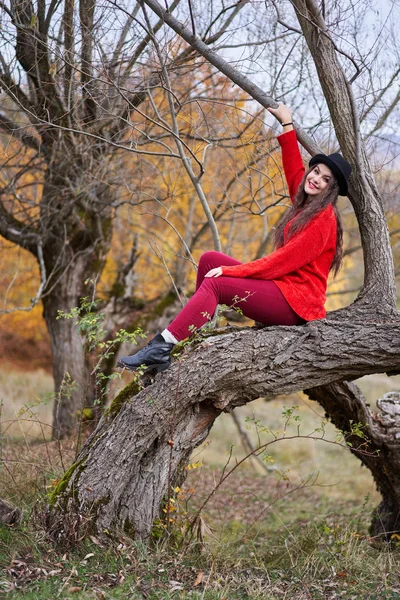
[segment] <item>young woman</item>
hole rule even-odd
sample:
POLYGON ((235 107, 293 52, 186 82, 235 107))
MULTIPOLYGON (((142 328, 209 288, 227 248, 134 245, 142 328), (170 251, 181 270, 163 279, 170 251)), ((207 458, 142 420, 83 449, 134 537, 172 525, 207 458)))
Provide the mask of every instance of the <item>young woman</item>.
POLYGON ((292 206, 278 225, 275 234, 276 251, 266 257, 244 264, 220 252, 207 252, 201 256, 197 275, 196 292, 179 314, 163 332, 158 334, 139 352, 131 356, 122 356, 117 365, 135 371, 141 364, 158 371, 164 371, 170 365, 170 353, 175 344, 183 340, 210 320, 214 314, 218 304, 239 307, 245 316, 267 325, 299 325, 311 320, 324 318, 326 314, 325 307, 327 280, 331 268, 336 274, 340 267, 342 258, 342 228, 340 216, 336 207, 338 195, 347 195, 347 182, 351 172, 351 166, 339 153, 329 155, 319 154, 312 158, 306 171, 301 158, 289 108, 282 104, 276 109, 268 109, 283 125, 283 132, 278 138, 282 151, 283 166, 292 202, 292 206))

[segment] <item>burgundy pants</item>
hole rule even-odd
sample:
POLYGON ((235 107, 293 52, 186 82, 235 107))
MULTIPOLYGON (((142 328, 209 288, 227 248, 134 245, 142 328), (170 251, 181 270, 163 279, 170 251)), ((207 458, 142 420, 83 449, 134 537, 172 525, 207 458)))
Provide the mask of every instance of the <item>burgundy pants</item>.
POLYGON ((181 341, 213 318, 218 304, 224 304, 230 307, 240 308, 244 315, 249 318, 267 325, 298 325, 304 323, 303 319, 294 312, 275 283, 271 281, 258 279, 221 276, 217 278, 205 278, 205 274, 213 268, 221 266, 229 266, 242 264, 240 262, 222 253, 211 251, 203 254, 200 259, 197 276, 196 292, 185 306, 167 328, 177 340, 181 341))

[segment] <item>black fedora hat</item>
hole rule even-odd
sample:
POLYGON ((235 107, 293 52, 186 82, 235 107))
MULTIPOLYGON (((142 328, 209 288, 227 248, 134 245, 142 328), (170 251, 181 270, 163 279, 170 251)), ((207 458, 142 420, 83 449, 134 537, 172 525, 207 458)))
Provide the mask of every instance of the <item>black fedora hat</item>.
POLYGON ((320 163, 322 163, 329 167, 338 182, 339 188, 339 195, 346 196, 348 192, 348 182, 352 169, 351 165, 338 153, 334 153, 329 155, 321 154, 316 155, 310 160, 309 165, 310 167, 320 163))

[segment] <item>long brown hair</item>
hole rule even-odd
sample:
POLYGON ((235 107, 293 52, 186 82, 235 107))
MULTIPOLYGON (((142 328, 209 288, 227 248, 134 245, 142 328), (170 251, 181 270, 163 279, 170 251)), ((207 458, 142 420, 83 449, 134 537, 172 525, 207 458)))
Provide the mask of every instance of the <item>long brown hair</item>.
POLYGON ((343 228, 341 218, 337 207, 338 193, 339 190, 337 181, 335 177, 331 177, 327 186, 321 193, 315 196, 309 196, 304 189, 307 175, 315 168, 315 165, 307 170, 299 186, 291 207, 285 214, 277 226, 274 237, 275 247, 280 249, 284 244, 284 230, 287 223, 293 219, 293 221, 290 226, 286 240, 287 241, 297 232, 302 230, 316 215, 331 204, 335 213, 337 224, 337 234, 335 255, 331 267, 335 276, 340 268, 343 256, 343 228))

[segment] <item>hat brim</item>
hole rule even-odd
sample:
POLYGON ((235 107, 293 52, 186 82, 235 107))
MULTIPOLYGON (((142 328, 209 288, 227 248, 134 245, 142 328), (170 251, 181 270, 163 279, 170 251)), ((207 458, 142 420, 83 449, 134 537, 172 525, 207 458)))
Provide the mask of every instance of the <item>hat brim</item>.
POLYGON ((348 190, 348 186, 347 181, 341 170, 339 168, 334 161, 331 160, 327 155, 321 154, 316 154, 309 162, 310 167, 320 163, 322 163, 329 167, 336 179, 338 183, 339 187, 339 195, 343 196, 347 196, 348 190))

